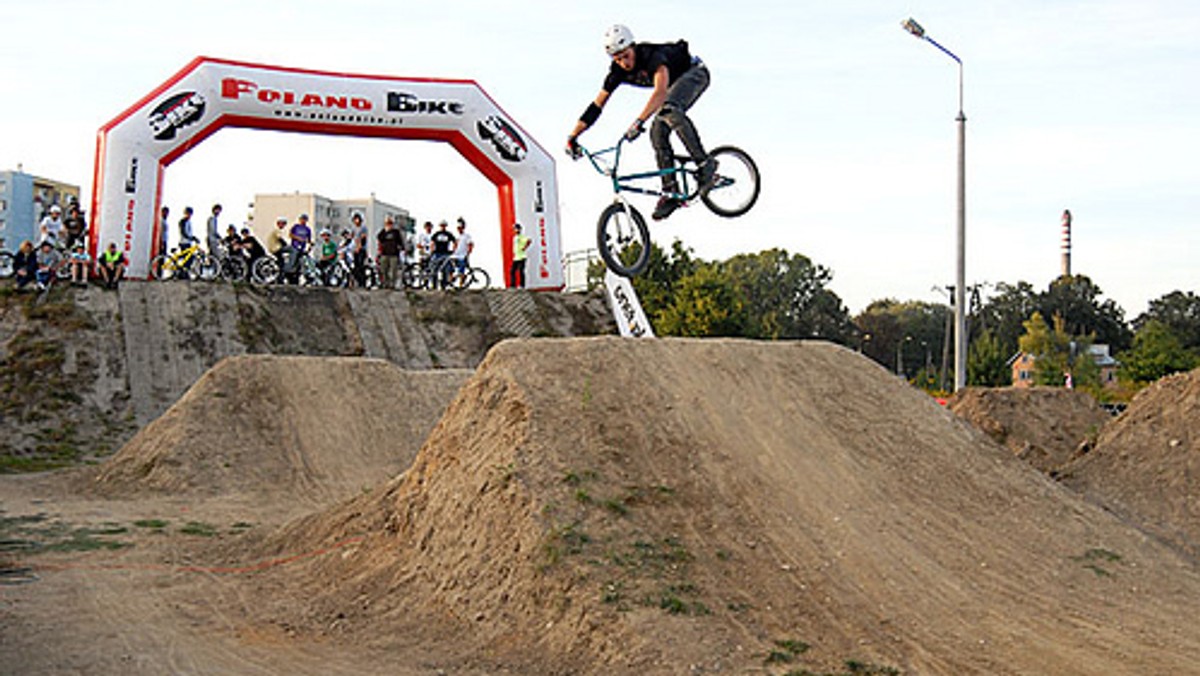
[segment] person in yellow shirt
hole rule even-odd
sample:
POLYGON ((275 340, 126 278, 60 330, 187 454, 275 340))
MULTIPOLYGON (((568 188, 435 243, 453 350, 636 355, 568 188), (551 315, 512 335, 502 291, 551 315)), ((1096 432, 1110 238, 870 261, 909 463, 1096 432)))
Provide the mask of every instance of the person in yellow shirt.
POLYGON ((531 238, 523 234, 521 225, 517 222, 513 227, 514 232, 512 254, 513 261, 510 267, 510 288, 524 288, 526 284, 526 277, 525 268, 528 250, 532 242, 531 238))

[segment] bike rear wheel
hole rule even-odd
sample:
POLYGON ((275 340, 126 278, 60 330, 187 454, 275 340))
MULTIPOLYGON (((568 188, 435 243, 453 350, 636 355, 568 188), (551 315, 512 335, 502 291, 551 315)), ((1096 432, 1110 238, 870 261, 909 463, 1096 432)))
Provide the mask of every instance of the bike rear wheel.
POLYGON ((0 251, 0 278, 7 278, 11 277, 15 274, 14 265, 14 258, 13 254, 7 251, 0 251))
POLYGON ((710 159, 716 160, 718 164, 715 177, 709 190, 701 194, 702 201, 713 213, 727 218, 741 216, 750 210, 756 202, 761 189, 759 172, 752 158, 745 152, 733 146, 722 146, 713 150, 709 155, 710 159))
POLYGON ((650 235, 643 216, 633 207, 620 202, 614 202, 602 212, 597 225, 597 244, 600 255, 607 267, 616 274, 626 277, 632 277, 641 273, 649 262, 650 250, 650 235))

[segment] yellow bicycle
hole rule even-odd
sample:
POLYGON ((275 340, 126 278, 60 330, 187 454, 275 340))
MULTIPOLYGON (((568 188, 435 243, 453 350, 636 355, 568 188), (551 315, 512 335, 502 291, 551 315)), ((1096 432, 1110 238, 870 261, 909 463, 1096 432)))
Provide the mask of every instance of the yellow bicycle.
POLYGON ((156 279, 163 281, 175 279, 198 279, 209 281, 216 279, 220 272, 220 267, 218 261, 203 251, 196 242, 185 248, 173 250, 168 254, 156 256, 151 262, 150 267, 151 275, 156 279))

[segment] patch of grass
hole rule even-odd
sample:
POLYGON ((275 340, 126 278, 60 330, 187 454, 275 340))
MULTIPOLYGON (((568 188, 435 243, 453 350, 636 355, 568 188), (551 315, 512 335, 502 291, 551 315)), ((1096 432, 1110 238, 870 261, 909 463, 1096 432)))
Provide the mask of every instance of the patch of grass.
POLYGON ((578 489, 575 493, 575 497, 576 501, 582 504, 590 504, 593 500, 586 490, 582 489, 578 489))
POLYGON ((776 664, 791 663, 795 661, 798 656, 808 651, 811 646, 807 643, 802 641, 791 639, 775 640, 776 648, 771 650, 764 659, 765 664, 776 664))
POLYGON ((1110 564, 1119 563, 1122 559, 1121 555, 1106 549, 1100 548, 1092 548, 1085 551, 1083 555, 1070 557, 1071 560, 1080 563, 1082 567, 1093 572, 1098 577, 1112 577, 1113 573, 1106 569, 1100 564, 1110 564))
POLYGON ((609 498, 601 502, 603 507, 610 512, 619 516, 626 516, 629 510, 623 499, 609 498))
POLYGON ((210 524, 195 521, 186 523, 180 530, 179 533, 202 537, 211 537, 217 534, 216 528, 210 524))
POLYGON ((160 519, 143 519, 132 522, 135 527, 142 528, 160 530, 165 528, 169 525, 168 521, 160 519))
POLYGON ((845 662, 845 666, 850 674, 866 676, 899 676, 900 672, 897 668, 869 663, 852 659, 845 662))
POLYGON ((73 530, 68 538, 44 545, 42 549, 49 552, 74 552, 104 550, 117 550, 132 546, 129 543, 105 539, 101 536, 116 534, 120 532, 125 532, 123 528, 110 528, 106 527, 98 530, 83 528, 73 530))

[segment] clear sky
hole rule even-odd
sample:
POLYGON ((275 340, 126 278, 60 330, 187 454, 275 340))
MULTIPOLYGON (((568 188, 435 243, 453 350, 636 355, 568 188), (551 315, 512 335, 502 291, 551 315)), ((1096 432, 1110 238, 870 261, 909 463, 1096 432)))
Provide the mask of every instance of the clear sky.
MULTIPOLYGON (((765 179, 761 201, 747 217, 724 221, 696 205, 651 228, 664 247, 677 237, 707 260, 774 247, 809 256, 834 272, 832 286, 854 313, 877 298, 935 301, 954 275, 957 67, 949 57, 905 32, 899 22, 910 16, 964 61, 967 128, 967 283, 1029 282, 1041 290, 1060 272, 1060 214, 1069 207, 1074 216, 1073 271, 1088 275, 1133 318, 1165 292, 1200 290, 1200 4, 1194 0, 812 1, 708 1, 506 2, 259 1, 9 1, 0 5, 0 166, 80 184, 90 203, 96 130, 199 55, 337 72, 474 79, 538 142, 556 154, 565 251, 593 247, 595 219, 611 196, 606 180, 560 153, 569 128, 597 92, 607 66, 600 35, 614 21, 629 25, 639 40, 662 41, 686 38, 711 69, 713 83, 692 112, 706 145, 736 144, 755 156, 765 179)), ((166 169, 164 199, 175 210, 187 203, 202 214, 220 201, 230 222, 240 222, 255 192, 311 191, 335 198, 376 196, 406 208, 420 221, 466 216, 477 239, 477 260, 499 274, 498 213, 494 188, 446 146, 422 142, 315 137, 226 128, 166 169)), ((646 91, 622 87, 583 142, 597 147, 614 141, 644 104, 646 91)), ((631 159, 651 164, 647 139, 631 159)))

